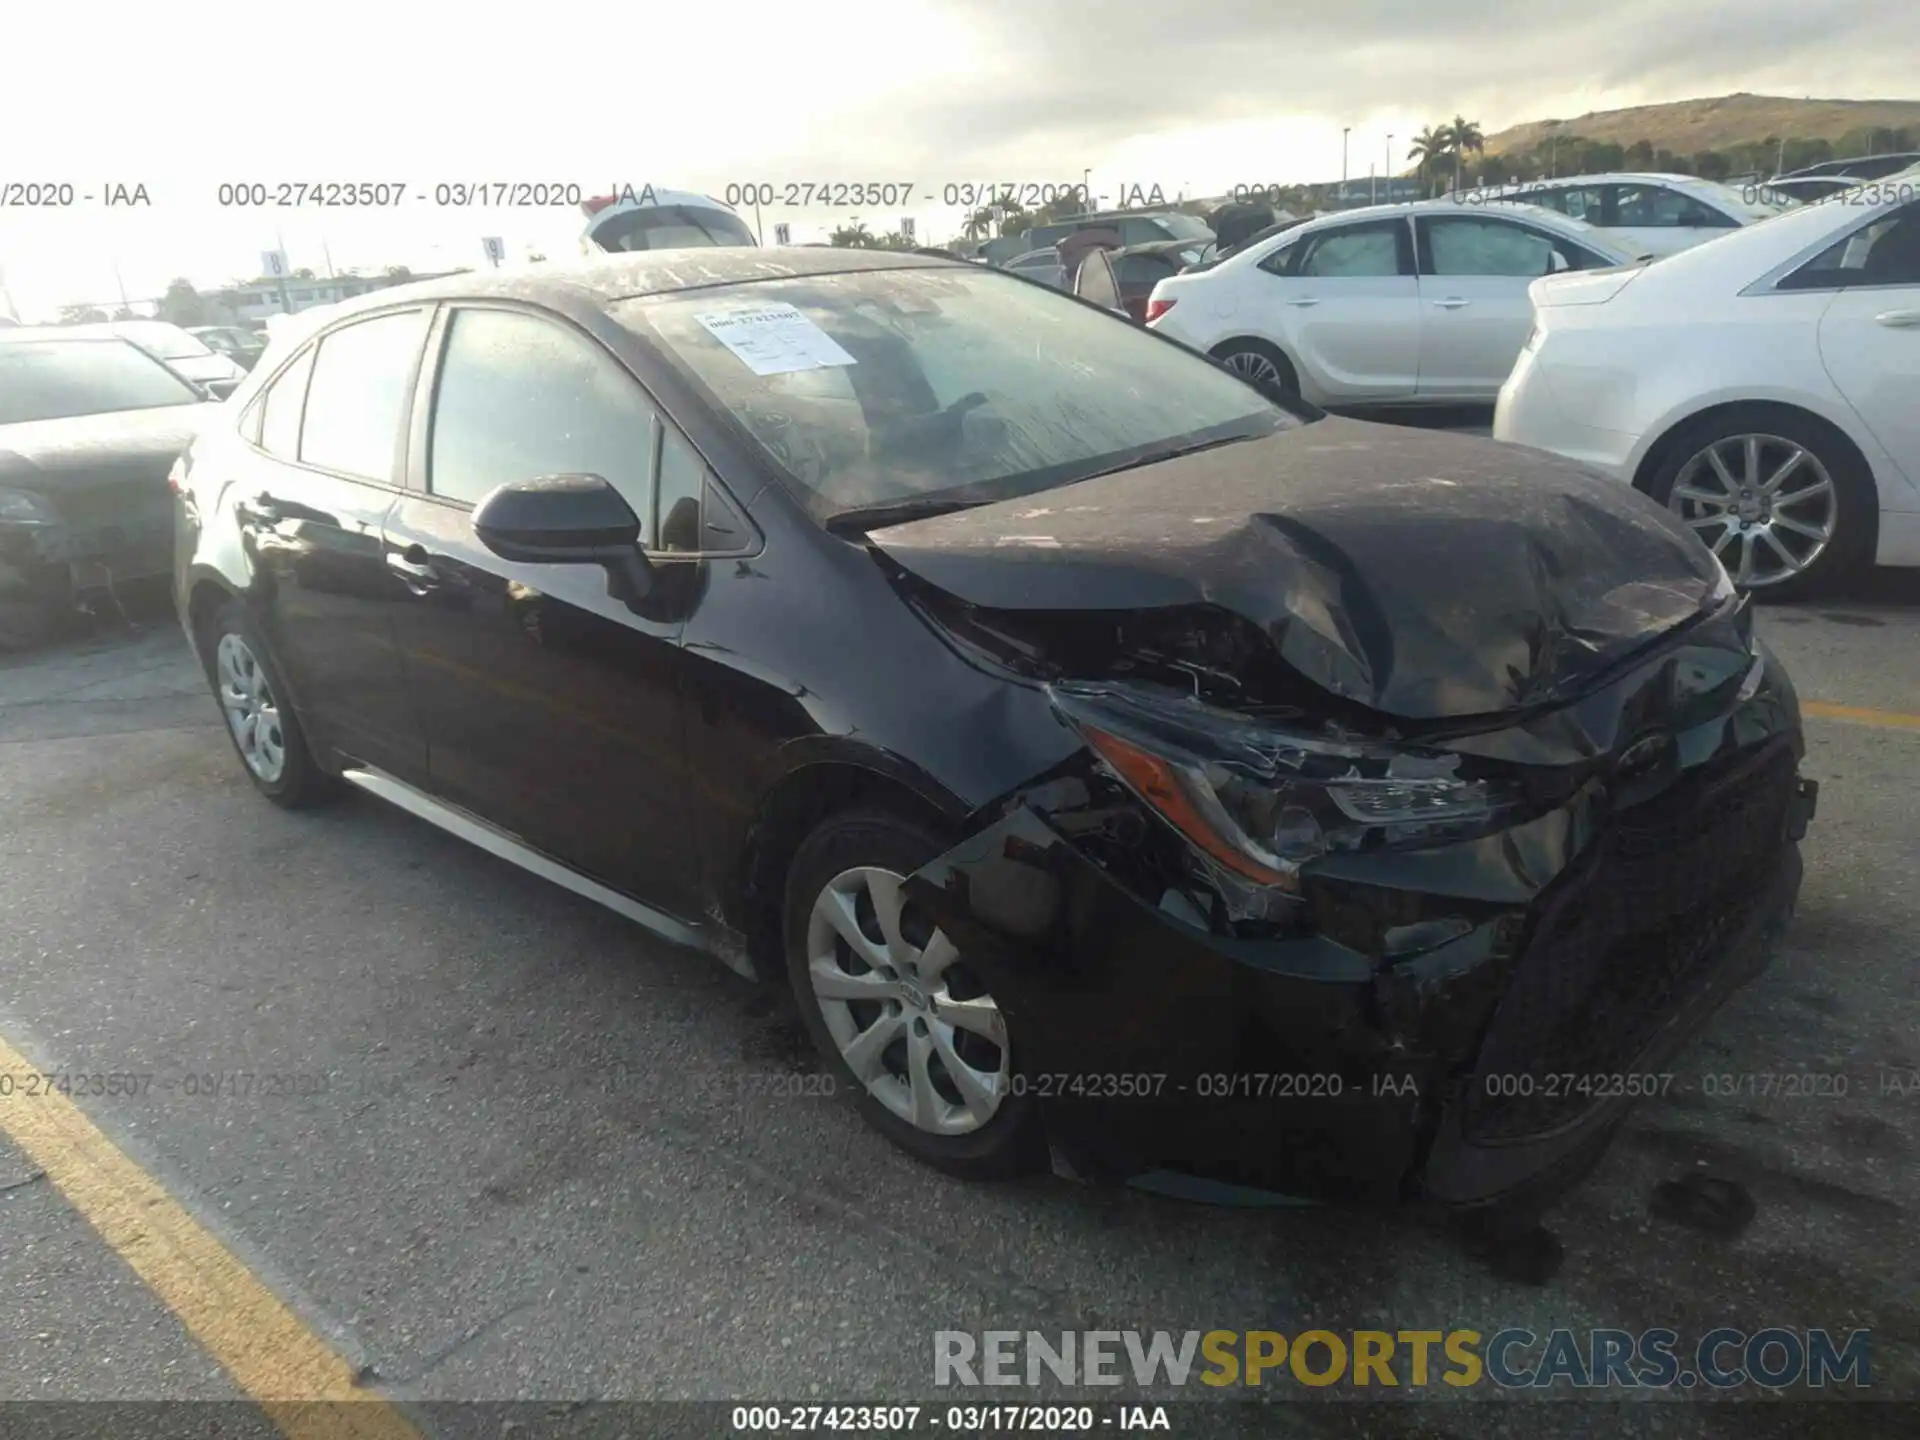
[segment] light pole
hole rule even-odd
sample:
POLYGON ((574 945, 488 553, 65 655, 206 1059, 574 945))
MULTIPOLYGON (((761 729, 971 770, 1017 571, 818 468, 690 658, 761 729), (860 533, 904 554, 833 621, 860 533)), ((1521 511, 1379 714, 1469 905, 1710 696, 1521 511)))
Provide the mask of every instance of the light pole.
POLYGON ((1342 156, 1341 189, 1342 198, 1344 199, 1349 176, 1348 157, 1348 145, 1351 127, 1343 127, 1342 134, 1342 156))
POLYGON ((1383 173, 1387 189, 1387 199, 1390 203, 1393 198, 1391 187, 1393 166, 1393 135, 1390 131, 1386 138, 1383 173))
POLYGON ((1091 214, 1095 209, 1090 188, 1090 168, 1084 168, 1083 173, 1082 196, 1083 214, 1091 214))

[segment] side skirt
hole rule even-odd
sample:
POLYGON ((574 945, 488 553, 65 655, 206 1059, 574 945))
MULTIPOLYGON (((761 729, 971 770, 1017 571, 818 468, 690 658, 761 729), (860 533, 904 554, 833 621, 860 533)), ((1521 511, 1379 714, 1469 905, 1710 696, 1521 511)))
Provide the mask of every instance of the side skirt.
POLYGON ((534 849, 513 834, 469 812, 447 804, 405 782, 372 767, 351 764, 340 773, 346 782, 526 871, 583 896, 631 920, 665 940, 713 955, 731 970, 750 980, 757 979, 749 958, 736 947, 716 942, 716 937, 703 927, 690 925, 600 883, 534 849))

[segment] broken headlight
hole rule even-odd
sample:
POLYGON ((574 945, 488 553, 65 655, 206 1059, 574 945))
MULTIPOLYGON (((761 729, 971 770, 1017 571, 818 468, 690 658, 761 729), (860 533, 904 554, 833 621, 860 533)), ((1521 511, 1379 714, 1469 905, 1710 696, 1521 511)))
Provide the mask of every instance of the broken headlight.
POLYGON ((1517 783, 1462 775, 1462 756, 1309 734, 1208 705, 1170 690, 1143 684, 1058 683, 1048 688, 1054 705, 1128 788, 1202 853, 1246 880, 1297 890, 1300 865, 1333 852, 1430 846, 1489 832, 1515 820, 1525 797, 1517 783))

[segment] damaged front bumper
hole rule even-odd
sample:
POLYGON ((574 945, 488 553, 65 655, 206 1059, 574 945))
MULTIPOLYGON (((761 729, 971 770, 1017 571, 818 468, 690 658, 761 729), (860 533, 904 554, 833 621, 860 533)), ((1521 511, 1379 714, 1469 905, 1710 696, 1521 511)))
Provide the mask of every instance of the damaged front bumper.
POLYGON ((1284 932, 1249 937, 1211 919, 1162 884, 1170 835, 1091 758, 1016 795, 985 827, 914 875, 911 891, 955 940, 1007 1017, 1019 1088, 1033 1097, 1061 1172, 1097 1182, 1132 1182, 1215 1200, 1282 1196, 1364 1203, 1419 1201, 1466 1207, 1548 1196, 1586 1170, 1635 1099, 1682 1084, 1662 1068, 1715 1007, 1765 964, 1795 906, 1801 873, 1797 844, 1816 805, 1816 787, 1798 777, 1799 715, 1783 675, 1735 711, 1677 736, 1684 757, 1656 793, 1622 784, 1595 819, 1589 798, 1477 841, 1423 851, 1348 855, 1304 870, 1296 922, 1284 932))
POLYGON ((0 599, 57 608, 72 604, 93 590, 110 590, 115 584, 170 575, 173 556, 172 515, 158 513, 119 523, 80 525, 57 521, 22 524, 0 523, 0 599))

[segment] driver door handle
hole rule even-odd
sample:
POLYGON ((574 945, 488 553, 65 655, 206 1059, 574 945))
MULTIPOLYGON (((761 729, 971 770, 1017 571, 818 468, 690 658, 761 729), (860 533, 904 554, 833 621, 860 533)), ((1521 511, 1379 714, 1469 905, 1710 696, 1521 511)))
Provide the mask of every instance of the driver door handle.
POLYGON ((1881 313, 1875 317, 1877 323, 1892 328, 1920 328, 1920 310, 1895 310, 1881 313))
POLYGON ((388 569, 405 580, 415 590, 425 590, 438 584, 441 577, 422 546, 416 544, 407 547, 404 551, 388 550, 384 559, 388 569))
POLYGON ((1469 305, 1472 301, 1459 297, 1449 297, 1432 302, 1436 307, 1447 309, 1458 309, 1469 305))
POLYGON ((1286 303, 1291 306, 1304 308, 1320 304, 1318 297, 1299 297, 1288 299, 1286 303))

